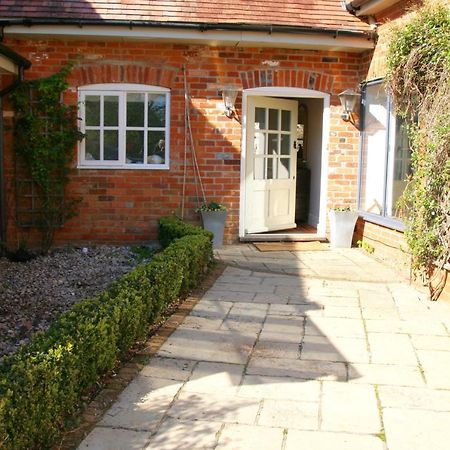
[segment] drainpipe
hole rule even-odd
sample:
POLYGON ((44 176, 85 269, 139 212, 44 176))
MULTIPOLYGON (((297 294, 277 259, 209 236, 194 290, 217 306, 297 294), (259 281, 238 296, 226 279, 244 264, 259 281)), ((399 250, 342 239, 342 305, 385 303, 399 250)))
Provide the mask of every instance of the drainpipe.
POLYGON ((3 101, 4 97, 18 87, 24 79, 24 70, 30 67, 30 63, 26 64, 25 63, 18 66, 18 75, 15 81, 5 88, 0 91, 0 254, 2 254, 5 248, 1 244, 6 242, 6 189, 4 175, 4 129, 3 106, 3 101))

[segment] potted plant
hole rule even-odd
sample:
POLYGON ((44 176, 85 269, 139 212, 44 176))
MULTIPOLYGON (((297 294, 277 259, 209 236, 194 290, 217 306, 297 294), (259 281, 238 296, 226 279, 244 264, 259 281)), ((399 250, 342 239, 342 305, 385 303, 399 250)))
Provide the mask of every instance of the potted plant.
POLYGON ((359 214, 347 207, 337 207, 329 211, 330 225, 330 246, 333 248, 351 248, 353 234, 356 223, 359 214))
POLYGON ((202 217, 203 227, 207 230, 212 232, 214 236, 213 241, 213 247, 216 248, 223 246, 223 239, 225 222, 227 214, 227 211, 225 206, 221 204, 214 202, 205 203, 196 209, 196 212, 200 212, 202 217))

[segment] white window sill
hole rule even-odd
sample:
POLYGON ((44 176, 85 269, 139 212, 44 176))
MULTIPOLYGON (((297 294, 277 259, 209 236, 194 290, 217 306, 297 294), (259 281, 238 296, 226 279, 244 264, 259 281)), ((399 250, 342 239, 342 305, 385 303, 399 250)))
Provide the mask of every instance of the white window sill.
POLYGON ((365 221, 373 223, 379 225, 398 231, 403 232, 404 230, 404 224, 401 220, 369 213, 362 210, 358 210, 359 216, 363 218, 365 221))
POLYGON ((169 165, 140 165, 136 164, 118 165, 98 165, 90 164, 92 165, 82 164, 78 164, 76 168, 78 169, 99 170, 169 170, 169 165))

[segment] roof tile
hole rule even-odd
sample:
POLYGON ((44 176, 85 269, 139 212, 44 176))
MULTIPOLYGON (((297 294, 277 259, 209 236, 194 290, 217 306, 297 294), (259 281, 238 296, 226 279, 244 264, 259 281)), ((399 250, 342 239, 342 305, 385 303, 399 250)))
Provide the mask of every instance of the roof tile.
POLYGON ((368 26, 342 8, 339 0, 235 0, 226 3, 212 0, 75 0, 69 1, 47 0, 1 0, 0 5, 0 18, 69 19, 142 21, 217 24, 253 24, 280 25, 358 31, 369 31, 368 26))

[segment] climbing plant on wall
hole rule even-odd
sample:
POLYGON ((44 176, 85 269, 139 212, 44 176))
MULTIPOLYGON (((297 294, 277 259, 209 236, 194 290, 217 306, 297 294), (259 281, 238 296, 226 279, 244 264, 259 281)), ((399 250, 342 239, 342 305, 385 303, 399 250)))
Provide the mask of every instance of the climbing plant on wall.
POLYGON ((401 201, 405 216, 405 237, 412 256, 412 266, 416 274, 420 274, 429 286, 431 297, 436 300, 445 284, 447 271, 440 271, 450 260, 450 5, 444 0, 428 0, 419 8, 411 12, 406 21, 392 30, 387 60, 388 66, 388 87, 393 97, 397 113, 403 116, 407 122, 412 151, 412 173, 401 201))
POLYGON ((26 226, 39 229, 42 234, 42 249, 47 252, 52 242, 55 231, 63 225, 65 221, 76 213, 77 200, 67 198, 66 192, 70 164, 75 154, 74 149, 75 143, 83 137, 77 127, 77 106, 64 104, 62 100, 63 93, 68 87, 67 78, 71 68, 67 66, 57 73, 49 77, 25 82, 14 92, 11 98, 15 111, 14 140, 15 154, 21 168, 17 183, 27 187, 27 194, 20 198, 20 191, 17 206, 18 214, 25 212, 26 220, 18 220, 19 226, 26 226))

